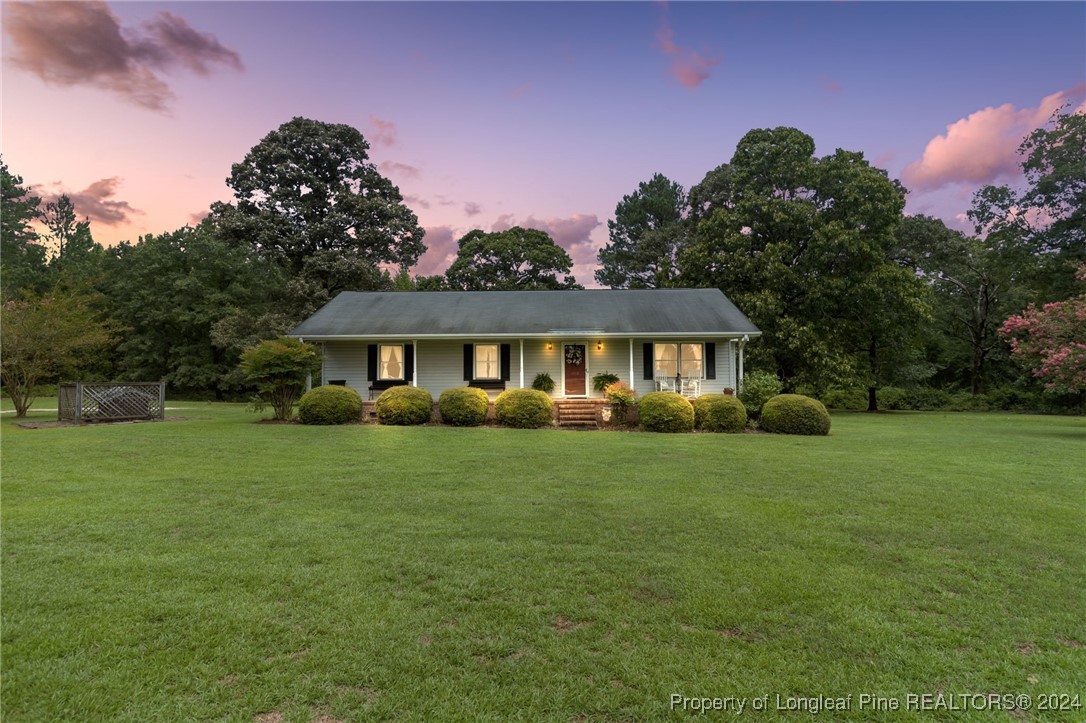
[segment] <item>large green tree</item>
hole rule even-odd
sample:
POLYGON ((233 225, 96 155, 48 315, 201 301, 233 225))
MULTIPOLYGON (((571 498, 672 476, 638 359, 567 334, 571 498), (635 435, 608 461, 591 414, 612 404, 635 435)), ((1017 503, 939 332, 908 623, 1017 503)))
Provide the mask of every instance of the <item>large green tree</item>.
POLYGON ((382 267, 412 267, 424 251, 423 232, 414 213, 406 205, 398 189, 369 162, 369 144, 358 130, 346 124, 333 124, 297 117, 265 136, 232 170, 227 182, 236 195, 235 204, 216 203, 211 210, 222 236, 238 244, 251 244, 293 276, 306 278, 326 299, 341 290, 368 290, 387 287, 392 282, 382 267))
POLYGON ((75 208, 69 196, 65 194, 47 203, 41 219, 48 230, 47 241, 52 253, 48 263, 54 282, 70 287, 85 288, 92 287, 101 271, 106 253, 102 246, 93 241, 89 218, 78 220, 75 208))
POLYGON ((1023 236, 1005 230, 978 237, 947 228, 941 220, 921 215, 904 218, 896 231, 902 256, 919 274, 932 291, 937 332, 945 337, 940 362, 947 372, 940 375, 943 381, 964 384, 976 395, 984 392, 989 380, 993 360, 1006 361, 1006 352, 997 335, 998 327, 1009 314, 1023 307, 1036 293, 1031 285, 1039 259, 1023 236))
POLYGON ((543 231, 514 227, 504 231, 487 233, 480 230, 472 230, 458 241, 458 256, 446 271, 447 288, 457 290, 525 290, 582 288, 570 273, 572 265, 571 256, 543 231))
POLYGON ((840 150, 822 158, 814 156, 814 139, 796 129, 783 128, 751 130, 738 144, 726 176, 722 171, 715 184, 720 190, 701 203, 694 233, 680 256, 681 282, 694 286, 719 286, 763 330, 763 337, 751 348, 753 365, 773 368, 789 389, 801 383, 877 386, 880 361, 870 358, 887 345, 901 298, 908 298, 913 315, 924 311, 907 275, 894 272, 894 229, 903 214, 903 190, 880 170, 870 166, 859 153, 840 150), (892 281, 896 292, 884 293, 882 285, 892 281))
POLYGON ((1086 114, 1058 111, 1049 123, 1028 135, 1019 147, 1026 186, 1021 191, 1008 186, 984 186, 975 194, 969 214, 978 235, 992 239, 988 246, 1012 246, 1026 251, 1034 257, 1022 281, 1029 284, 1041 302, 1062 299, 1073 293, 1075 269, 1086 260, 1086 114))
POLYGON ((134 244, 125 242, 114 248, 103 289, 111 316, 123 331, 114 359, 119 373, 130 379, 165 380, 172 388, 193 391, 211 390, 219 397, 239 389, 244 383, 236 368, 242 350, 259 339, 284 333, 296 320, 279 310, 288 285, 283 270, 248 247, 230 244, 217 237, 209 220, 197 227, 144 237, 134 244))
POLYGON ((686 210, 686 197, 682 186, 657 173, 648 181, 642 182, 634 192, 623 197, 615 208, 615 219, 608 221, 609 241, 598 253, 599 270, 594 273, 597 283, 613 288, 653 288, 669 286, 677 274, 676 258, 684 227, 683 221, 686 210))
POLYGON ((39 293, 45 290, 47 274, 45 249, 31 223, 41 218, 40 197, 32 195, 20 176, 11 173, 4 161, 0 158, 0 179, 2 183, 2 194, 0 198, 0 291, 5 299, 13 298, 23 292, 39 293))
POLYGON ((733 199, 733 173, 730 165, 725 163, 709 171, 702 180, 691 188, 687 196, 688 212, 691 221, 696 222, 711 215, 717 209, 729 205, 733 199))

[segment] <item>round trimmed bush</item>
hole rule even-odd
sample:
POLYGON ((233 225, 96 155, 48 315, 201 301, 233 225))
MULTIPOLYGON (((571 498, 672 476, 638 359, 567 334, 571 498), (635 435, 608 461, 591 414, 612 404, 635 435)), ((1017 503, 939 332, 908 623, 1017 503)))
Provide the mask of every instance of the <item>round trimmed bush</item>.
POLYGON ((468 387, 459 387, 445 390, 439 397, 438 406, 444 423, 456 426, 478 426, 483 424, 486 420, 489 407, 489 399, 487 394, 483 389, 468 387))
POLYGON ((363 406, 361 398, 355 390, 349 387, 334 385, 326 385, 311 389, 302 396, 299 402, 299 419, 303 424, 320 425, 336 425, 353 423, 360 420, 363 406))
POLYGON ((382 393, 375 404, 375 409, 379 423, 390 425, 415 425, 427 423, 432 418, 433 404, 432 397, 428 391, 422 388, 404 385, 390 387, 382 393))
POLYGON ((553 403, 549 396, 542 391, 527 389, 511 389, 501 393, 495 401, 495 415, 498 423, 506 426, 518 428, 537 428, 551 425, 553 403))
POLYGON ((773 433, 801 435, 828 435, 831 423, 830 416, 823 404, 817 400, 806 396, 794 394, 782 394, 772 398, 763 405, 761 417, 761 427, 766 431, 773 433))
POLYGON ((687 432, 693 431, 694 426, 694 407, 684 396, 674 392, 651 392, 644 395, 638 406, 639 424, 643 431, 672 433, 687 432))
POLYGON ((695 418, 695 428, 710 432, 723 432, 732 433, 742 431, 746 425, 747 417, 746 409, 741 401, 733 396, 721 394, 709 394, 698 397, 693 403, 695 418))

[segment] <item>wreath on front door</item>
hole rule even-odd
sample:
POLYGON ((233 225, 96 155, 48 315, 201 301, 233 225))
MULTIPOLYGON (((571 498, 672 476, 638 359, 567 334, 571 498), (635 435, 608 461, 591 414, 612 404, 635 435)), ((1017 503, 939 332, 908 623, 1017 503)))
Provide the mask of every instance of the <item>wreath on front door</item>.
POLYGON ((567 365, 580 366, 583 362, 583 349, 578 346, 567 346, 565 349, 565 361, 567 365))

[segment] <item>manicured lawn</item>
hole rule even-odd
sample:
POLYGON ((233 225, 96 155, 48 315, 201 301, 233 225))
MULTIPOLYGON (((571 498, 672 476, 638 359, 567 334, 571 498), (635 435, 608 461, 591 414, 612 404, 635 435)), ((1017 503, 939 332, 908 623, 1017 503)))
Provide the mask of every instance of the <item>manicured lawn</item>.
MULTIPOLYGON (((2 421, 2 706, 5 720, 356 720, 644 720, 691 717, 691 711, 669 711, 670 696, 771 696, 854 696, 850 712, 821 714, 823 720, 880 718, 857 707, 861 692, 905 699, 906 693, 1086 694, 1086 420, 1080 418, 962 414, 836 414, 830 438, 794 438, 765 435, 666 435, 474 429, 257 425, 241 406, 170 403, 191 421, 27 430, 2 421)), ((1032 712, 896 712, 880 717, 895 720, 1083 720, 1086 711, 1032 712)))

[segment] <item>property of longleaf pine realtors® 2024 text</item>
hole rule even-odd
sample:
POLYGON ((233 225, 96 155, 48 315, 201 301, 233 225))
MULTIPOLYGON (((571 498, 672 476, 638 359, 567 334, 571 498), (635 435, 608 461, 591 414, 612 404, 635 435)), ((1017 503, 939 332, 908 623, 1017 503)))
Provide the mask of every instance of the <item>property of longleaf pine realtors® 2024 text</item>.
POLYGON ((1068 694, 1051 694, 1039 695, 990 693, 984 694, 910 693, 902 697, 863 693, 858 695, 834 696, 783 696, 778 693, 752 697, 731 696, 719 697, 689 697, 674 693, 670 697, 670 709, 700 712, 719 711, 739 714, 749 711, 782 711, 805 712, 815 714, 828 711, 894 711, 903 710, 929 712, 940 711, 1006 711, 1035 709, 1039 711, 1069 711, 1082 709, 1081 696, 1068 694))

